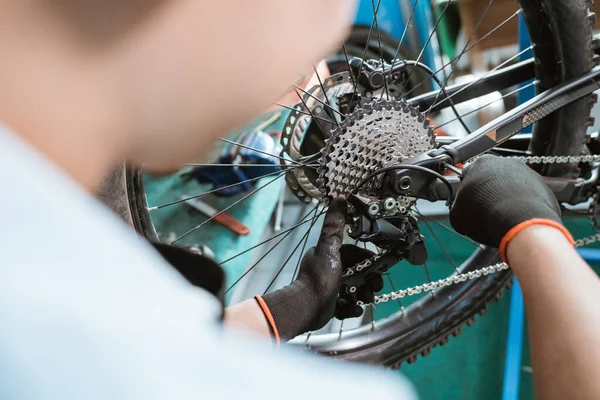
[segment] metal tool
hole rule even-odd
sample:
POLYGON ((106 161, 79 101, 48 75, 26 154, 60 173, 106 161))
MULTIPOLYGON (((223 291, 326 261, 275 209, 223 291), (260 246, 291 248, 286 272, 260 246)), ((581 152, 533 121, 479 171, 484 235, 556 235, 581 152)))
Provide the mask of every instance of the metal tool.
MULTIPOLYGON (((227 228, 233 232, 241 236, 248 235, 251 229, 230 215, 218 210, 207 203, 197 198, 186 200, 186 204, 210 218, 214 221, 227 228)), ((182 200, 190 196, 182 195, 182 200)))
POLYGON ((446 168, 455 173, 461 177, 463 176, 463 170, 454 166, 450 164, 445 164, 446 168))

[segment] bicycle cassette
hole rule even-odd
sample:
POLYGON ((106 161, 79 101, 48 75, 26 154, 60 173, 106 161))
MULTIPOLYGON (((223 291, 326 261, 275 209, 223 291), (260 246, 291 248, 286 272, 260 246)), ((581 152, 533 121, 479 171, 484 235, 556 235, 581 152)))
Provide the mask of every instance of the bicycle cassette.
MULTIPOLYGON (((434 148, 435 138, 432 125, 418 110, 402 100, 384 100, 378 99, 358 108, 334 129, 323 150, 320 162, 318 183, 323 197, 328 200, 341 196, 347 197, 365 177, 378 170, 398 163, 434 148)), ((361 193, 377 196, 381 188, 383 176, 377 176, 363 186, 361 193)))

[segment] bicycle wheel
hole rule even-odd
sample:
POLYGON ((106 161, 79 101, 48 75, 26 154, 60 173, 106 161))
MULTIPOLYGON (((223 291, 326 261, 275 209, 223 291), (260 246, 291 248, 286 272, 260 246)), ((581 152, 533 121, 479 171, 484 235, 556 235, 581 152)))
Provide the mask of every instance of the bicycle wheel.
MULTIPOLYGON (((280 160, 280 169, 237 198, 232 207, 250 198, 272 182, 277 182, 283 178, 297 206, 305 205, 295 223, 238 253, 260 252, 267 242, 272 250, 279 245, 292 252, 284 263, 266 265, 271 272, 267 279, 252 275, 264 257, 263 251, 253 258, 259 260, 231 279, 231 284, 258 278, 269 291, 288 283, 301 253, 310 246, 329 191, 323 187, 332 180, 314 163, 328 151, 324 143, 339 125, 348 128, 351 124, 349 116, 356 110, 355 97, 359 98, 358 107, 375 100, 384 113, 394 111, 421 136, 412 137, 398 152, 388 154, 383 146, 374 146, 370 157, 375 159, 384 152, 396 162, 417 154, 443 142, 432 133, 453 129, 470 130, 463 118, 474 112, 472 104, 463 116, 457 106, 464 101, 456 90, 449 96, 440 96, 444 90, 452 91, 447 84, 459 75, 458 62, 502 27, 515 26, 519 15, 523 15, 532 41, 531 50, 535 60, 534 81, 515 88, 514 83, 494 90, 495 97, 487 98, 474 111, 499 103, 509 107, 521 90, 534 87, 540 92, 589 72, 595 64, 592 46, 592 30, 595 20, 587 0, 521 0, 517 11, 477 40, 471 40, 495 0, 490 0, 475 26, 473 35, 466 31, 466 44, 454 59, 435 71, 421 64, 424 49, 411 60, 397 60, 403 40, 396 40, 396 53, 391 62, 384 55, 377 17, 380 2, 373 1, 374 18, 363 54, 349 54, 344 46, 336 58, 337 66, 343 60, 347 70, 319 80, 319 84, 305 90, 299 88, 300 103, 291 107, 281 137, 282 153, 269 155, 280 160), (361 74, 369 69, 390 74, 396 61, 405 67, 395 85, 384 79, 375 90, 366 86, 361 74), (409 105, 412 94, 425 84, 441 87, 426 111, 409 105), (448 108, 453 115, 444 122, 436 124, 441 108, 448 108), (365 60, 366 51, 373 53, 372 41, 380 49, 379 58, 365 60), (300 239, 289 243, 284 240, 299 229, 303 230, 300 239), (424 72, 428 77, 415 83, 413 76, 424 72), (290 272, 285 282, 281 277, 286 265, 290 272)), ((484 313, 488 304, 501 296, 503 289, 509 286, 512 276, 508 269, 429 291, 417 291, 416 295, 402 299, 394 298, 378 306, 366 305, 363 317, 332 323, 322 330, 299 337, 292 342, 328 356, 398 367, 405 360, 414 361, 419 354, 425 355, 435 346, 444 344, 450 335, 457 335, 463 325, 472 323, 475 315, 484 313)), ((425 262, 421 267, 407 266, 405 261, 381 272, 386 281, 382 293, 426 283, 444 277, 456 277, 500 262, 497 251, 471 243, 468 254, 455 254, 443 245, 452 236, 469 243, 439 218, 427 211, 424 204, 410 200, 404 204, 394 204, 394 210, 402 208, 417 219, 428 252, 446 260, 445 270, 430 270, 425 262), (414 280, 417 273, 422 277, 420 283, 414 280), (394 281, 398 276, 405 278, 402 282, 394 281)), ((161 239, 178 244, 199 244, 193 240, 194 233, 209 228, 216 229, 210 217, 172 238, 157 235, 155 214, 163 210, 186 206, 177 194, 169 204, 147 204, 143 171, 123 166, 105 182, 102 198, 142 235, 153 240, 161 239)), ((530 138, 512 148, 497 149, 499 154, 536 155, 579 155, 586 152, 587 128, 591 122, 588 117, 596 97, 588 96, 565 106, 537 123, 530 138)), ((574 163, 540 169, 543 174, 573 178, 585 172, 574 163)), ((498 67, 472 80, 468 88, 510 65, 526 53, 517 51, 498 67)), ((425 47, 430 46, 435 37, 437 27, 451 1, 443 6, 428 38, 424 38, 425 47)), ((352 154, 347 164, 369 162, 359 154, 352 154)), ((216 253, 217 260, 225 264, 234 257, 216 253)), ((418 0, 414 0, 407 27, 413 18, 418 0)), ((355 124, 356 135, 368 128, 355 124)), ((187 198, 204 196, 209 190, 187 198)), ((372 243, 364 243, 371 249, 378 250, 372 243)), ((479 92, 476 97, 481 101, 484 93, 479 92)), ((387 38, 384 47, 391 48, 387 38)))

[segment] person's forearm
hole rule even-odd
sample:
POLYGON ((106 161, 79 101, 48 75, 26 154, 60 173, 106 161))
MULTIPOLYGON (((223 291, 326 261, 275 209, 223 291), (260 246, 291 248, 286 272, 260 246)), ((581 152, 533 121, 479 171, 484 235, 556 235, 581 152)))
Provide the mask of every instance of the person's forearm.
POLYGON ((507 250, 507 258, 521 285, 525 304, 530 338, 534 385, 537 397, 543 399, 597 399, 600 395, 600 332, 600 281, 596 275, 571 246, 560 231, 550 227, 532 226, 517 235, 510 243, 507 250))
POLYGON ((263 312, 258 304, 253 298, 225 309, 225 317, 224 321, 226 327, 232 327, 253 332, 266 337, 270 337, 271 335, 269 324, 263 312))

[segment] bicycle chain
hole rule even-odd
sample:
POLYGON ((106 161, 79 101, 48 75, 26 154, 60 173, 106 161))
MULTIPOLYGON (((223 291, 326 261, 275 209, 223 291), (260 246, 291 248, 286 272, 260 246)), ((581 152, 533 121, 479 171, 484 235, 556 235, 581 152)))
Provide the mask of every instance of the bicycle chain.
MULTIPOLYGON (((425 292, 431 291, 469 280, 475 279, 504 270, 509 269, 508 265, 502 262, 476 270, 454 275, 446 278, 377 296, 376 295, 372 303, 365 303, 361 301, 357 301, 357 305, 361 306, 384 303, 391 300, 395 300, 425 292)), ((514 156, 505 158, 519 159, 528 164, 565 163, 574 163, 583 162, 587 163, 600 162, 600 155, 586 155, 582 156, 528 156, 524 157, 514 156)), ((600 241, 600 233, 575 240, 575 247, 582 247, 600 241)), ((376 260, 384 253, 363 261, 347 271, 345 274, 359 266, 365 265, 368 262, 370 266, 376 260)), ((354 271, 349 274, 343 276, 348 276, 353 275, 354 271)))
POLYGON ((510 156, 505 158, 517 159, 521 160, 526 163, 531 164, 563 163, 589 163, 600 162, 600 155, 585 155, 581 156, 527 156, 523 157, 519 156, 510 156))
POLYGON ((361 272, 365 269, 369 267, 375 262, 381 258, 389 252, 387 250, 364 260, 357 264, 352 267, 348 268, 342 275, 342 277, 349 277, 357 273, 361 272))

